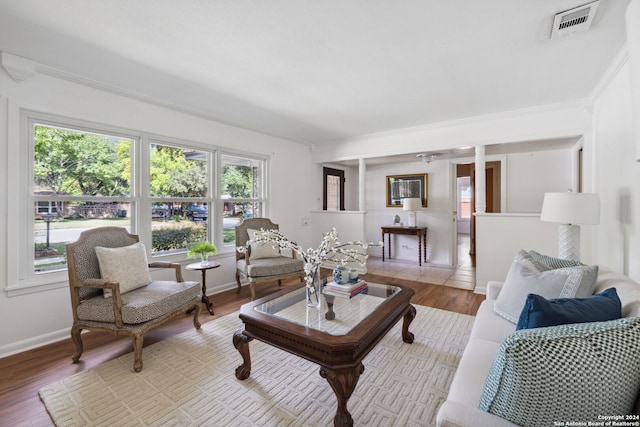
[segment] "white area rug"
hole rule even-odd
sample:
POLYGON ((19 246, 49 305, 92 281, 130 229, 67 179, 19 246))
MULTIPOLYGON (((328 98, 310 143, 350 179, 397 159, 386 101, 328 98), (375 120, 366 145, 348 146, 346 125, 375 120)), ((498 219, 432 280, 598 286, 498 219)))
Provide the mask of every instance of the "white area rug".
MULTIPOLYGON (((332 425, 336 409, 336 398, 329 385, 319 374, 317 365, 256 340, 251 342, 252 370, 250 378, 241 382, 234 377, 235 368, 243 361, 232 343, 233 333, 243 324, 235 313, 202 325, 201 331, 189 331, 145 348, 143 352, 144 369, 139 373, 133 373, 133 357, 131 353, 42 388, 39 394, 55 424, 61 426, 325 426, 332 425)), ((434 426, 437 410, 446 397, 449 385, 469 336, 474 317, 416 305, 417 315, 409 329, 415 334, 414 344, 401 342, 401 320, 363 361, 365 370, 347 405, 356 425, 377 426, 434 426)))

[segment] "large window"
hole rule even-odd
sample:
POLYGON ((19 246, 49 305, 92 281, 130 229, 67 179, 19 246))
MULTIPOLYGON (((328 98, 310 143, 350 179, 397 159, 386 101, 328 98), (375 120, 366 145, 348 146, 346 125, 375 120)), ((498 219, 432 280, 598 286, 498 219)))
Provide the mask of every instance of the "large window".
POLYGON ((208 241, 217 245, 220 252, 234 251, 234 226, 244 217, 263 216, 266 204, 266 158, 229 152, 219 155, 219 148, 205 144, 160 137, 23 110, 20 115, 19 133, 22 143, 9 146, 9 156, 21 160, 9 166, 9 175, 18 177, 15 185, 8 189, 14 226, 10 228, 7 243, 9 266, 7 273, 9 295, 22 293, 32 286, 56 287, 67 285, 65 244, 75 241, 83 230, 104 226, 121 226, 138 235, 152 257, 161 256, 171 261, 185 260, 187 247, 196 242, 208 241))

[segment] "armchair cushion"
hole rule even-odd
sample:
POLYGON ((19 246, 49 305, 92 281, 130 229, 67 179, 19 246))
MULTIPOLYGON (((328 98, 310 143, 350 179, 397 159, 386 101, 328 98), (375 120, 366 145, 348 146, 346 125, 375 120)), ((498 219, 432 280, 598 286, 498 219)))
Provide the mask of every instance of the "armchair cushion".
MULTIPOLYGON (((272 242, 263 242, 261 243, 252 243, 250 246, 250 259, 251 261, 264 258, 272 258, 280 256, 280 251, 276 243, 272 242)), ((249 228, 248 227, 247 232, 249 240, 253 240, 259 232, 261 231, 249 228)))
MULTIPOLYGON (((102 279, 108 282, 119 282, 121 295, 125 293, 138 288, 149 284, 152 280, 149 271, 146 250, 142 243, 137 243, 128 246, 113 248, 102 247, 96 246, 95 250, 98 260, 102 279)), ((104 289, 104 298, 112 297, 111 289, 104 289)))
MULTIPOLYGON (((184 282, 164 281, 153 281, 145 286, 128 292, 121 297, 122 303, 122 316, 124 324, 138 324, 161 317, 178 309, 185 304, 198 299, 200 283, 191 281, 184 282)), ((115 322, 113 300, 98 296, 82 301, 78 307, 77 312, 79 320, 102 322, 115 322)))
POLYGON ((275 258, 270 258, 251 260, 250 264, 247 266, 246 260, 242 259, 237 261, 237 267, 241 272, 246 272, 247 276, 256 278, 257 277, 279 276, 296 273, 304 269, 304 262, 301 260, 283 256, 279 256, 275 258))

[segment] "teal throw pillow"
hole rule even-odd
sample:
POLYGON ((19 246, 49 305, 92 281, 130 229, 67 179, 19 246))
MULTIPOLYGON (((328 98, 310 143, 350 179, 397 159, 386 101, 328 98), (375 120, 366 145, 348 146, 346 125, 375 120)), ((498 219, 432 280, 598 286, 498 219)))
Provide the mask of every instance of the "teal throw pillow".
POLYGON ((584 265, 580 261, 576 261, 567 259, 557 258, 541 254, 532 250, 527 251, 531 257, 535 260, 547 266, 552 269, 560 268, 564 268, 575 267, 584 265))
POLYGON ((614 320, 622 317, 621 308, 621 303, 615 288, 609 288, 599 294, 584 298, 561 298, 548 300, 539 295, 529 294, 519 318, 516 330, 553 326, 565 324, 591 322, 614 320))
POLYGON ((601 414, 631 414, 640 386, 640 358, 637 353, 640 346, 640 318, 635 317, 603 322, 582 323, 516 331, 503 341, 489 371, 478 408, 522 426, 552 426, 559 421, 598 421, 601 414))

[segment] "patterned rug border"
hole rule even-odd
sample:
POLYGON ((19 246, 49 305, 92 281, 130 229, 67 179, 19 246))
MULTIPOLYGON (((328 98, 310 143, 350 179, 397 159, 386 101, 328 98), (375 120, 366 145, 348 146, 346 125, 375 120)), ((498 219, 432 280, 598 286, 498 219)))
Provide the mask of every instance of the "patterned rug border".
MULTIPOLYGON (((251 342, 252 368, 251 377, 243 382, 234 377, 235 368, 241 363, 241 357, 232 344, 233 332, 243 324, 236 312, 204 324, 200 331, 191 330, 146 347, 143 352, 144 368, 139 374, 132 371, 133 354, 129 353, 90 369, 41 388, 38 394, 56 426, 125 426, 154 425, 297 426, 331 425, 336 408, 335 397, 328 383, 319 375, 317 365, 256 340, 251 342)), ((434 424, 437 410, 446 397, 451 380, 469 336, 474 317, 434 308, 415 305, 418 313, 410 328, 415 335, 414 344, 403 344, 401 337, 401 321, 397 323, 364 360, 365 370, 348 404, 356 425, 379 426, 428 426, 434 424)))

